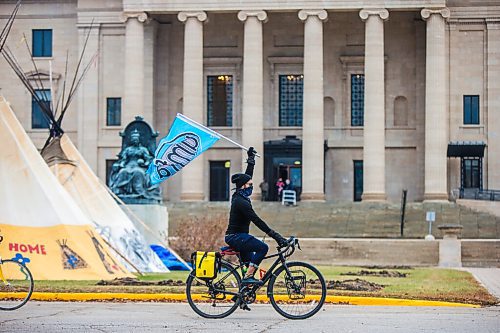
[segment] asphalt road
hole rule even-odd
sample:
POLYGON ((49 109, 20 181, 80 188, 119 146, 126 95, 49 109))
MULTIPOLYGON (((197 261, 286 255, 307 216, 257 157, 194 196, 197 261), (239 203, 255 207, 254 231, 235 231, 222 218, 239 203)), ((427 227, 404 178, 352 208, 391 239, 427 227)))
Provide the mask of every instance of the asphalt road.
POLYGON ((271 305, 253 305, 251 313, 239 309, 228 318, 221 320, 207 320, 199 317, 184 303, 57 303, 31 302, 24 307, 12 312, 0 312, 0 332, 217 332, 290 332, 368 332, 372 333, 409 332, 472 332, 476 333, 489 332, 500 333, 500 307, 476 308, 415 307, 343 306, 325 306, 322 311, 310 319, 299 321, 287 320, 274 311, 271 305))

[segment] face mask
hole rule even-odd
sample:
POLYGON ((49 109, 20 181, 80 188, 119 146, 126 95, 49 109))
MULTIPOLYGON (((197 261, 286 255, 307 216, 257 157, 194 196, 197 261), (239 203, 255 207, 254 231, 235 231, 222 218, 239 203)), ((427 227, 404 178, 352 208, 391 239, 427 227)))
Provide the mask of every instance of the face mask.
POLYGON ((250 197, 253 191, 253 186, 251 186, 241 190, 242 195, 244 195, 246 197, 250 197))

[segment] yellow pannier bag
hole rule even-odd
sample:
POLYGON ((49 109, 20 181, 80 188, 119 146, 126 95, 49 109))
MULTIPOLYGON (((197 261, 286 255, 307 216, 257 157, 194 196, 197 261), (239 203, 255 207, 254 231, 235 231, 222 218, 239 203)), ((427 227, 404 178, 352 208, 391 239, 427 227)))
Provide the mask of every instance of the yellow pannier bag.
POLYGON ((195 276, 198 278, 213 279, 217 276, 217 272, 219 268, 220 264, 221 257, 218 252, 211 252, 197 251, 192 254, 192 260, 195 272, 195 276))

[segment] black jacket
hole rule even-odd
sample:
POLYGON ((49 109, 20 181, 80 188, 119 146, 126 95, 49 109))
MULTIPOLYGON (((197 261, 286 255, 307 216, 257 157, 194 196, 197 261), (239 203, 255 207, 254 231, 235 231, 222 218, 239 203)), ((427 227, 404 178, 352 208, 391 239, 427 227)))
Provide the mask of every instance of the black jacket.
MULTIPOLYGON (((268 234, 271 230, 267 224, 256 214, 252 207, 250 199, 242 195, 238 188, 233 195, 231 201, 231 207, 229 219, 229 224, 225 234, 244 233, 249 233, 249 227, 251 221, 261 230, 265 233, 268 234)), ((251 177, 253 176, 254 164, 248 163, 245 173, 251 177)))

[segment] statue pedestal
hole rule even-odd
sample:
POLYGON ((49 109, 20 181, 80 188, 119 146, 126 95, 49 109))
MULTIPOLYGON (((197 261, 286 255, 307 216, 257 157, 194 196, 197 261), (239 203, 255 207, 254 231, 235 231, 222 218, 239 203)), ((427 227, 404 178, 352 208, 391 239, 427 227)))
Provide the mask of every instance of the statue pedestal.
POLYGON ((168 214, 167 209, 165 206, 157 204, 128 204, 125 206, 129 209, 124 209, 125 213, 134 221, 138 221, 130 212, 130 211, 148 227, 145 227, 141 222, 134 223, 139 231, 142 233, 148 244, 158 244, 162 241, 168 245, 168 214))
POLYGON ((443 235, 443 239, 439 243, 439 267, 462 267, 461 254, 461 241, 457 238, 459 237, 463 227, 461 225, 450 224, 446 225, 441 225, 437 227, 440 229, 443 235))

